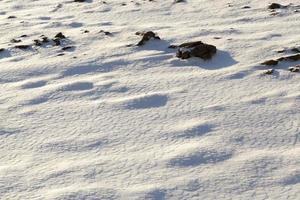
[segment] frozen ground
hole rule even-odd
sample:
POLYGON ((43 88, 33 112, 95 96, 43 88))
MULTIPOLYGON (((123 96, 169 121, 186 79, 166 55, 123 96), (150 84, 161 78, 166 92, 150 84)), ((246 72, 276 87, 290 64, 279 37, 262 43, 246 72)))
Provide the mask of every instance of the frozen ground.
MULTIPOLYGON (((262 61, 283 56, 277 50, 300 46, 300 12, 293 12, 298 8, 293 6, 279 10, 275 16, 267 7, 270 1, 254 0, 189 0, 185 3, 173 4, 173 0, 136 1, 124 0, 91 0, 81 3, 67 0, 0 0, 0 48, 5 48, 0 54, 0 199, 130 199, 176 200, 191 199, 300 199, 300 74, 288 72, 287 68, 300 62, 281 62, 272 75, 262 75, 266 68, 259 65, 262 61), (175 57, 175 50, 166 48, 171 44, 198 40, 216 45, 219 51, 212 60, 206 61, 196 58, 181 60, 175 57), (44 46, 23 50, 14 48, 9 40, 25 35, 20 44, 30 44, 42 34, 50 38, 62 31, 67 37, 66 43, 75 47, 58 56, 62 52, 60 47, 44 46), (135 35, 136 31, 152 30, 162 37, 161 41, 152 41, 141 47, 125 47, 139 41, 140 37, 135 35), (110 31, 112 35, 106 35, 99 30, 110 31)), ((279 3, 300 5, 300 0, 279 1, 279 3)))

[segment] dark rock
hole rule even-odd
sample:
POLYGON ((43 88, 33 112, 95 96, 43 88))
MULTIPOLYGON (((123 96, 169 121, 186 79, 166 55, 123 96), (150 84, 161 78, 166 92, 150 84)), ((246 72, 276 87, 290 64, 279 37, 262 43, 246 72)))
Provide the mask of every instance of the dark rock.
POLYGON ((277 60, 270 60, 266 61, 260 64, 265 65, 277 65, 279 61, 277 60))
POLYGON ((191 54, 192 56, 201 58, 205 60, 211 59, 213 55, 215 55, 217 51, 217 48, 215 46, 207 44, 201 44, 203 45, 199 45, 195 47, 191 50, 191 54))
POLYGON ((273 3, 269 5, 268 8, 271 9, 279 9, 283 7, 281 4, 275 3, 273 3))
POLYGON ((107 31, 101 30, 100 29, 99 33, 104 33, 106 35, 112 35, 112 33, 107 31))
POLYGON ((18 39, 13 39, 9 42, 15 43, 19 43, 23 41, 19 39, 18 39))
POLYGON ((56 39, 52 39, 52 40, 55 44, 57 46, 61 45, 61 42, 59 38, 54 38, 56 39))
POLYGON ((4 48, 0 48, 0 52, 2 52, 6 50, 4 48))
POLYGON ((16 45, 15 48, 22 49, 23 50, 31 48, 30 47, 30 45, 16 45))
POLYGON ((62 32, 61 32, 57 34, 56 33, 55 38, 64 39, 66 38, 65 35, 64 36, 62 32))
POLYGON ((53 40, 52 38, 52 40, 55 44, 57 46, 61 45, 61 40, 66 38, 66 37, 63 33, 59 32, 61 33, 56 34, 53 40))
POLYGON ((67 46, 62 48, 63 51, 73 49, 75 47, 71 46, 67 46))
POLYGON ((34 40, 34 45, 38 46, 42 46, 42 41, 41 41, 37 39, 34 40))
POLYGON ((285 57, 281 57, 276 60, 278 61, 284 61, 285 59, 285 57))
POLYGON ((297 48, 292 48, 291 51, 296 53, 300 53, 300 50, 297 48))
POLYGON ((179 47, 184 48, 192 48, 197 46, 200 45, 205 44, 201 41, 198 41, 194 42, 190 42, 184 43, 180 45, 179 46, 179 47))
POLYGON ((11 19, 18 18, 16 16, 8 16, 7 19, 11 19))
POLYGON ((174 0, 174 3, 178 3, 187 2, 185 0, 174 0))
POLYGON ((179 47, 175 45, 171 45, 167 48, 175 49, 179 47))
MULTIPOLYGON (((40 38, 42 39, 35 39, 34 41, 34 45, 39 46, 41 46, 46 43, 50 42, 50 40, 45 35, 41 35, 40 38)), ((60 43, 59 39, 55 38, 54 40, 57 40, 57 44, 59 41, 59 45, 60 43)))
POLYGON ((85 0, 74 0, 74 2, 85 2, 85 0))
POLYGON ((50 40, 49 41, 48 37, 44 36, 41 36, 42 42, 44 43, 48 43, 50 40))
POLYGON ((187 59, 191 57, 191 52, 187 51, 184 51, 178 50, 176 56, 177 57, 183 59, 187 59))
MULTIPOLYGON (((269 60, 262 63, 260 64, 267 65, 277 65, 279 62, 284 61, 299 61, 300 59, 300 54, 293 54, 295 55, 284 56, 279 58, 275 60, 269 60)), ((289 68, 291 72, 292 70, 293 72, 298 70, 299 64, 298 66, 291 68, 289 68)))
POLYGON ((137 44, 137 46, 141 46, 145 44, 145 43, 151 39, 155 39, 160 40, 160 37, 155 34, 154 32, 150 31, 146 32, 137 32, 136 35, 140 35, 142 36, 142 40, 137 44))
MULTIPOLYGON (((178 49, 176 57, 183 59, 187 59, 191 57, 198 57, 205 60, 211 59, 216 53, 217 52, 217 48, 215 46, 208 44, 206 44, 200 41, 195 41, 197 42, 192 42, 184 43, 178 46, 179 50, 178 49)), ((176 48, 177 46, 173 45, 172 45, 168 48, 176 48)))
POLYGON ((300 65, 298 65, 294 67, 289 67, 289 71, 294 72, 300 72, 300 65))
POLYGON ((263 74, 270 75, 274 73, 274 69, 270 69, 266 70, 263 74))
POLYGON ((283 49, 279 49, 281 50, 277 50, 277 53, 283 53, 287 50, 283 49))
POLYGON ((250 9, 252 7, 248 6, 243 6, 242 9, 250 9))
POLYGON ((296 61, 300 60, 300 54, 297 54, 293 55, 284 57, 284 60, 291 61, 296 61))

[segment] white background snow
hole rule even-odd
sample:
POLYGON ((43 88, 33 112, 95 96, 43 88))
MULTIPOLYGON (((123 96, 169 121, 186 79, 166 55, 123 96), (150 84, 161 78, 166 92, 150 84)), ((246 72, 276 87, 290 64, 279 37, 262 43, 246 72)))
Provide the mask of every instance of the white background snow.
MULTIPOLYGON (((300 12, 294 12, 298 7, 282 9, 275 16, 267 7, 271 1, 257 0, 189 0, 185 3, 174 4, 172 0, 141 1, 117 0, 89 0, 84 3, 77 3, 72 0, 0 0, 0 48, 6 48, 0 55, 0 199, 130 199, 174 199, 178 200, 189 199, 300 199, 300 73, 290 73, 287 68, 300 62, 281 62, 272 75, 263 75, 263 71, 268 68, 259 65, 263 61, 281 56, 276 50, 300 46, 300 12), (197 58, 182 60, 175 58, 175 49, 167 49, 169 45, 198 40, 217 46, 219 52, 209 62, 197 58), (53 37, 59 32, 66 34, 70 46, 76 46, 73 50, 64 52, 64 56, 57 56, 61 52, 61 47, 46 46, 25 50, 15 49, 9 40, 27 34, 20 44, 30 44, 41 35, 53 37), (150 41, 143 47, 126 47, 130 44, 135 44, 142 38, 134 33, 148 30, 155 32, 163 39, 150 41), (110 31, 112 35, 105 35, 99 30, 110 31), (249 5, 249 9, 241 8, 249 5)), ((300 5, 300 0, 285 0, 278 3, 300 5)))

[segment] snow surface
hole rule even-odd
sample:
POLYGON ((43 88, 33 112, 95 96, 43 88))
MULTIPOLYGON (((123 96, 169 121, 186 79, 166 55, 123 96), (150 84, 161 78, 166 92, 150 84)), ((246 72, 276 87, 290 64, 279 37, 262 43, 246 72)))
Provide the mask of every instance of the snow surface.
POLYGON ((106 4, 99 0, 88 0, 84 4, 71 0, 0 0, 0 48, 6 48, 0 54, 0 199, 158 199, 300 199, 300 74, 288 72, 287 68, 300 62, 281 62, 272 75, 263 75, 263 71, 270 67, 263 67, 258 63, 283 56, 275 51, 300 45, 300 12, 294 12, 300 0, 280 1, 284 5, 295 3, 292 7, 279 10, 276 16, 266 8, 271 1, 253 0, 188 0, 184 3, 173 4, 173 0, 144 1, 140 0, 106 0, 106 4), (219 53, 208 62, 197 58, 182 60, 175 57, 175 50, 166 48, 171 44, 178 44, 197 40, 216 45, 219 53), (50 38, 62 31, 67 37, 67 44, 76 47, 57 57, 62 52, 60 47, 47 46, 23 50, 14 48, 9 40, 28 34, 20 44, 30 44, 42 34, 50 38), (126 46, 137 43, 141 38, 134 32, 150 30, 155 32, 163 39, 150 41, 143 47, 126 46), (110 31, 112 35, 106 35, 99 30, 110 31), (241 9, 249 5, 250 9, 241 9))

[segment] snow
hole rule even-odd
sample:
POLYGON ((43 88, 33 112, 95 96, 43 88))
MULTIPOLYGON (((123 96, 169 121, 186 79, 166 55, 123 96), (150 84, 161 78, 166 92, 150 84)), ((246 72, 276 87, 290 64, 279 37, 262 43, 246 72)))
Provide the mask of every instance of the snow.
POLYGON ((299 0, 279 1, 284 5, 294 4, 285 9, 280 9, 275 16, 267 7, 271 1, 245 0, 188 0, 182 3, 175 3, 171 0, 142 1, 118 0, 90 0, 80 3, 69 0, 2 0, 0 6, 0 48, 6 48, 0 54, 0 199, 179 199, 300 199, 300 74, 289 72, 287 67, 296 66, 299 62, 280 62, 272 75, 263 75, 264 70, 273 68, 259 65, 264 61, 286 55, 275 51, 300 46, 300 23, 299 0), (210 62, 195 58, 181 60, 176 57, 176 50, 167 48, 169 45, 198 40, 215 45, 219 50, 210 62), (68 37, 63 45, 76 47, 65 52, 58 46, 47 45, 24 50, 13 48, 16 44, 30 44, 42 34, 52 39, 59 31, 68 37), (158 34, 163 40, 152 40, 140 47, 126 45, 137 44, 141 37, 134 32, 151 30, 158 34), (10 44, 13 38, 22 39, 22 43, 10 44), (109 31, 112 35, 106 35, 100 30, 109 31), (25 33, 28 37, 20 38, 25 33))

